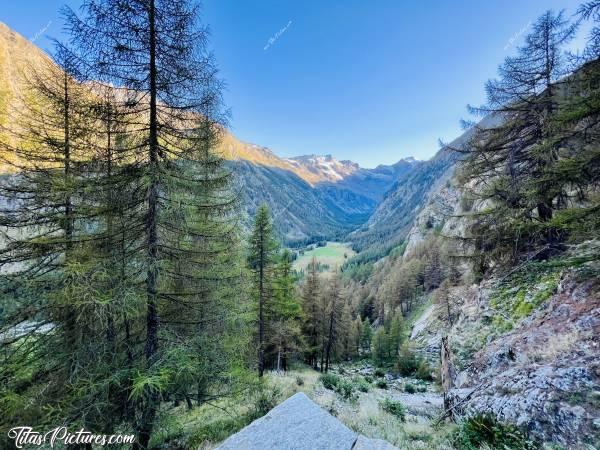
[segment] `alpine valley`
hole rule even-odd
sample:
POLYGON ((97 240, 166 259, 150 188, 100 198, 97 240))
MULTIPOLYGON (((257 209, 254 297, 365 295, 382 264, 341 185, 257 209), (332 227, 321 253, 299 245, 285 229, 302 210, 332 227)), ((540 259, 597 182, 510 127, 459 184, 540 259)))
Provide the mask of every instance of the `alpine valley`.
POLYGON ((5 436, 14 425, 60 424, 107 433, 136 433, 140 449, 262 448, 264 442, 288 443, 280 448, 481 449, 594 449, 600 447, 600 35, 600 1, 585 2, 578 11, 577 22, 594 22, 582 56, 563 53, 578 28, 560 13, 547 11, 528 28, 525 43, 501 64, 498 78, 486 83, 487 104, 471 109, 476 119, 425 162, 400 154, 395 164, 366 168, 311 148, 301 156, 283 158, 269 148, 237 139, 215 112, 220 109, 211 64, 192 62, 196 43, 169 33, 194 21, 179 19, 197 13, 185 0, 161 0, 164 10, 135 6, 146 2, 98 0, 79 17, 67 14, 73 47, 51 56, 0 22, 0 373, 0 430, 5 436), (181 84, 202 99, 203 110, 175 88, 181 84), (131 38, 121 43, 113 27, 131 38))

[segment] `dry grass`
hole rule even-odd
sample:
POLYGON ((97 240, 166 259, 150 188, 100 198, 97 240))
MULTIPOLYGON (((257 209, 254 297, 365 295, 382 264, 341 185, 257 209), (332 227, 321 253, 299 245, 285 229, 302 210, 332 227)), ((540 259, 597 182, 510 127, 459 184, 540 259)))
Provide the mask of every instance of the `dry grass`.
MULTIPOLYGON (((272 372, 267 373, 264 379, 266 388, 279 392, 279 403, 297 392, 302 392, 357 433, 373 438, 383 439, 402 449, 452 449, 445 438, 451 429, 447 424, 437 428, 432 428, 430 420, 419 416, 408 415, 403 423, 399 418, 382 410, 378 402, 389 396, 391 391, 378 389, 373 386, 368 393, 358 392, 356 400, 346 401, 333 391, 325 389, 319 380, 320 373, 308 368, 300 368, 279 374, 272 372)), ((224 399, 188 411, 184 405, 172 411, 164 425, 164 437, 158 440, 166 443, 167 447, 178 439, 182 442, 186 442, 200 429, 208 426, 221 427, 223 423, 242 416, 252 409, 254 400, 253 393, 245 394, 232 399, 224 399)), ((195 449, 209 450, 216 447, 220 442, 205 441, 195 444, 195 449)))
POLYGON ((528 355, 531 359, 538 362, 547 361, 555 361, 560 355, 567 354, 572 351, 573 347, 581 340, 580 332, 576 330, 572 330, 561 334, 549 335, 545 341, 543 346, 538 346, 533 348, 528 355))

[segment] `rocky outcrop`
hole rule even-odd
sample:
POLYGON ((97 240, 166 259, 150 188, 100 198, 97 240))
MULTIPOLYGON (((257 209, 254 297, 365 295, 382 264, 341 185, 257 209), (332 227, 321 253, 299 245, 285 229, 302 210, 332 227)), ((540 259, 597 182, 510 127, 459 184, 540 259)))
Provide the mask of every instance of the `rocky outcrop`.
POLYGON ((469 415, 478 412, 490 412, 502 420, 514 423, 527 429, 533 437, 573 448, 584 448, 585 444, 597 445, 600 434, 596 421, 600 414, 600 282, 596 279, 581 280, 577 272, 570 271, 564 275, 559 284, 557 291, 545 305, 523 321, 516 329, 494 340, 475 355, 472 364, 462 375, 462 384, 452 392, 455 404, 460 404, 467 395, 471 394, 469 400, 459 407, 463 415, 469 415))
POLYGON ((448 335, 458 370, 454 388, 450 390, 448 398, 458 418, 480 413, 490 413, 502 421, 513 423, 525 429, 537 440, 554 443, 569 449, 597 448, 600 441, 600 282, 597 275, 600 271, 600 241, 589 241, 572 248, 559 258, 541 266, 527 266, 512 276, 495 277, 470 286, 450 287, 449 293, 456 316, 452 328, 444 321, 445 311, 441 305, 433 305, 416 321, 411 334, 413 345, 425 356, 431 356, 435 350, 439 353, 442 336, 448 335))
POLYGON ((352 449, 353 450, 397 450, 397 448, 386 441, 385 440, 368 438, 364 436, 359 435, 352 449))
POLYGON ((386 441, 359 436, 308 398, 304 393, 296 393, 269 412, 223 442, 217 449, 224 450, 312 450, 316 449, 329 450, 373 449, 380 450, 392 450, 397 449, 386 441))

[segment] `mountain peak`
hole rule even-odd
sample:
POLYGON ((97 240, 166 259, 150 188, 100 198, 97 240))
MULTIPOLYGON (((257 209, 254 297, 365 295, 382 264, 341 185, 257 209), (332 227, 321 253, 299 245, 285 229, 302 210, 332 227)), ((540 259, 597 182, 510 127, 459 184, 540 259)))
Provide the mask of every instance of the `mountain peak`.
POLYGON ((308 171, 314 174, 322 181, 328 181, 335 182, 340 181, 352 174, 361 168, 358 164, 348 160, 339 161, 330 154, 322 155, 311 154, 298 156, 286 159, 292 164, 308 171))

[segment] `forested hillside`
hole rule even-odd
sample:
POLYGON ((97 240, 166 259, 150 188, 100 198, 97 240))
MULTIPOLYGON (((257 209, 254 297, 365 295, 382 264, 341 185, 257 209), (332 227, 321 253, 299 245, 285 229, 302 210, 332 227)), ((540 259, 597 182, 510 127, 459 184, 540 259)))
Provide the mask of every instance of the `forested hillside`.
MULTIPOLYGON (((242 218, 245 229, 250 226, 252 217, 261 203, 266 202, 275 213, 275 225, 281 237, 290 245, 339 238, 366 221, 385 193, 401 175, 410 172, 417 163, 412 160, 402 161, 390 166, 380 166, 374 169, 365 169, 350 161, 340 162, 331 157, 313 157, 313 162, 321 159, 339 170, 339 174, 318 163, 310 162, 308 156, 289 159, 279 157, 267 148, 241 141, 228 131, 224 130, 215 149, 228 163, 233 170, 241 196, 244 213, 242 218)), ((0 22, 0 90, 3 94, 0 106, 0 120, 5 120, 9 134, 16 125, 10 122, 9 111, 18 109, 23 103, 28 83, 27 74, 44 67, 49 61, 49 57, 24 38, 0 22)), ((15 168, 3 162, 3 172, 13 173, 15 168)))

